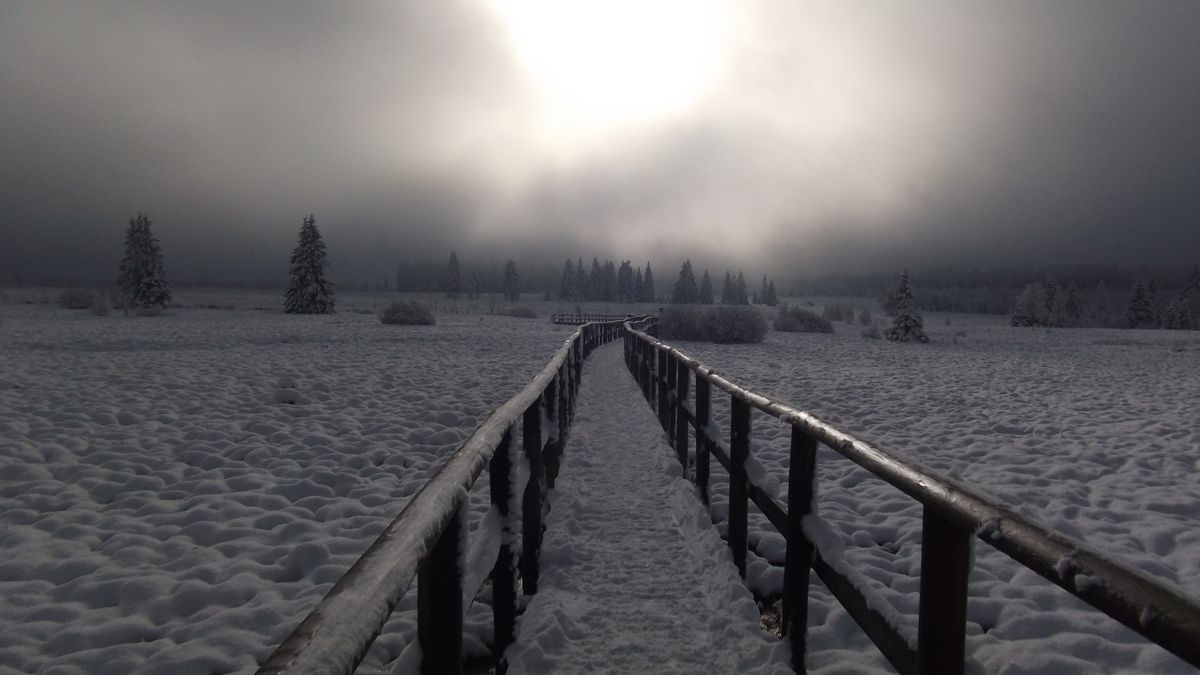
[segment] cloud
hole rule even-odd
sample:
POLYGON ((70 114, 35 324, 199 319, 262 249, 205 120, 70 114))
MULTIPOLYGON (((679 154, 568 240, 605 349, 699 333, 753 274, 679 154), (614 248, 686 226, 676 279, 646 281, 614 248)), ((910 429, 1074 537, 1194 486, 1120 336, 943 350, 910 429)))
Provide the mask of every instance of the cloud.
POLYGON ((442 256, 449 247, 533 258, 577 254, 660 260, 668 268, 681 256, 786 271, 907 265, 1110 261, 1137 265, 1189 264, 1200 246, 1199 47, 1188 33, 1200 20, 1196 3, 904 3, 755 1, 723 4, 720 58, 702 93, 669 115, 610 125, 566 125, 512 48, 512 35, 491 1, 322 3, 318 2, 43 2, 6 6, 0 28, 0 86, 6 101, 0 124, 0 203, 7 244, 0 251, 0 278, 19 268, 27 276, 111 277, 125 221, 137 210, 150 211, 172 267, 184 276, 254 280, 279 278, 302 215, 316 213, 340 273, 379 279, 403 256, 442 256))

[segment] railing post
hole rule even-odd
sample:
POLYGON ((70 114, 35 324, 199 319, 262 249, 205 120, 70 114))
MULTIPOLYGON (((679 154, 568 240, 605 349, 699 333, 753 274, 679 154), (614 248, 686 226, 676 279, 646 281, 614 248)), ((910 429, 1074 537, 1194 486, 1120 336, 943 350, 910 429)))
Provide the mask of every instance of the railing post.
POLYGON ((917 669, 919 673, 955 675, 964 672, 967 589, 970 559, 971 533, 958 527, 927 505, 923 510, 920 593, 919 604, 917 669))
POLYGON ((544 465, 542 458, 541 433, 542 400, 544 393, 523 413, 523 447, 529 469, 529 476, 523 496, 522 505, 522 555, 520 563, 524 595, 536 594, 539 572, 540 545, 542 538, 544 465))
POLYGON ((559 384, 563 381, 563 368, 560 368, 555 377, 551 378, 542 396, 545 412, 545 419, 556 426, 558 431, 555 440, 547 445, 544 450, 544 461, 546 468, 546 490, 553 489, 560 469, 564 438, 557 408, 559 384))
POLYGON ((656 385, 658 393, 657 399, 658 403, 657 410, 660 424, 666 432, 670 430, 667 422, 669 414, 667 374, 668 370, 668 354, 664 351, 658 348, 657 353, 657 376, 656 385))
POLYGON ((502 532, 499 553, 492 572, 494 643, 493 649, 497 672, 503 672, 502 658, 505 651, 515 638, 516 595, 515 568, 511 543, 512 523, 510 511, 512 481, 514 476, 511 449, 512 427, 503 436, 490 461, 489 468, 491 506, 497 509, 501 522, 502 532))
POLYGON ((804 517, 812 513, 813 505, 816 447, 816 440, 794 425, 791 429, 791 439, 788 484, 788 530, 786 534, 786 554, 783 585, 782 612, 782 631, 791 644, 793 670, 798 673, 806 672, 805 664, 808 590, 813 553, 813 546, 804 533, 802 522, 804 517))
POLYGON ((574 348, 575 352, 574 369, 574 388, 575 386, 574 396, 577 397, 581 379, 581 372, 583 357, 581 342, 581 340, 576 340, 574 348))
POLYGON ((709 445, 707 431, 710 415, 710 383, 701 377, 696 376, 695 399, 696 461, 695 477, 701 500, 705 505, 709 505, 709 480, 710 458, 709 445))
POLYGON ((650 363, 651 355, 651 349, 649 344, 644 340, 639 339, 640 346, 639 371, 639 377, 644 398, 646 399, 647 403, 652 405, 652 398, 650 377, 651 369, 650 363))
POLYGON ((462 648, 463 622, 461 561, 460 538, 464 505, 460 505, 421 566, 418 575, 418 638, 422 654, 420 670, 423 675, 462 674, 462 648))
POLYGON ((731 396, 730 473, 728 521, 728 537, 734 560, 740 574, 744 579, 746 571, 748 504, 748 480, 745 464, 749 457, 751 420, 749 404, 735 396, 731 396))
POLYGON ((675 411, 675 449, 683 470, 683 474, 686 478, 688 468, 688 417, 685 406, 688 398, 689 370, 682 359, 676 358, 676 375, 675 379, 677 400, 675 411))

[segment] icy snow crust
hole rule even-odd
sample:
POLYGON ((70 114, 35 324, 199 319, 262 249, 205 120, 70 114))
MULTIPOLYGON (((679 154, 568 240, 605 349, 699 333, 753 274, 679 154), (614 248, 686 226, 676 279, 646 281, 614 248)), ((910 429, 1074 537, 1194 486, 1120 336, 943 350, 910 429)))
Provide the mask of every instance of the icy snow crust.
MULTIPOLYGON (((442 316, 433 327, 384 326, 372 315, 293 316, 270 312, 177 309, 156 318, 101 317, 42 306, 0 306, 0 551, 0 672, 125 673, 250 671, 290 632, 487 413, 526 385, 573 329, 506 317, 442 316)), ((366 659, 362 673, 386 668, 413 635, 410 592, 366 659)), ((471 502, 471 529, 488 533, 486 483, 471 502)))
POLYGON ((787 646, 759 629, 759 609, 738 575, 731 556, 696 497, 695 489, 680 477, 681 471, 652 412, 643 403, 636 385, 625 371, 619 343, 599 348, 584 365, 583 386, 547 521, 539 589, 519 621, 517 641, 507 650, 511 673, 755 673, 790 672, 787 646))
MULTIPOLYGON (((1200 335, 1157 331, 1015 329, 990 318, 952 315, 952 327, 936 315, 925 318, 933 343, 921 346, 861 339, 858 326, 838 324, 836 335, 769 333, 764 344, 727 346, 679 341, 676 346, 736 382, 818 416, 842 430, 913 459, 931 469, 973 485, 1025 515, 1195 595, 1200 595, 1200 462, 1195 451, 1200 447, 1200 335)), ((1193 673, 1194 669, 978 540, 969 588, 967 649, 974 672, 1069 673, 1116 672, 1193 673)), ((919 586, 921 509, 912 499, 822 445, 818 452, 818 514, 842 540, 844 557, 915 629, 919 586)), ((842 672, 850 662, 856 671, 891 669, 814 576, 810 604, 810 672, 842 672)), ((762 593, 779 592, 783 576, 767 560, 783 563, 783 539, 751 507, 751 556, 749 580, 762 593)), ((785 499, 789 427, 755 410, 752 422, 752 455, 779 478, 779 499, 785 499)), ((713 515, 724 520, 728 510, 726 473, 713 461, 713 515)), ((728 438, 729 397, 713 390, 713 421, 728 438)), ((1077 578, 1077 586, 1101 582, 1077 578)))

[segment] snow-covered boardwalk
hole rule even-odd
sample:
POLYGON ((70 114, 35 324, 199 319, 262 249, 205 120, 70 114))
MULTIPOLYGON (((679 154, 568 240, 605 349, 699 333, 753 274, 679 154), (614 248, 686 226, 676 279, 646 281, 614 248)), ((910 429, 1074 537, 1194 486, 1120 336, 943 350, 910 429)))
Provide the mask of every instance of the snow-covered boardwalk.
POLYGON ((543 547, 540 586, 519 622, 517 640, 507 651, 511 673, 562 672, 669 672, 704 673, 789 672, 787 646, 760 629, 758 607, 737 574, 728 550, 696 497, 694 487, 680 477, 680 469, 656 419, 623 364, 619 342, 598 349, 584 365, 584 383, 551 505, 543 547))

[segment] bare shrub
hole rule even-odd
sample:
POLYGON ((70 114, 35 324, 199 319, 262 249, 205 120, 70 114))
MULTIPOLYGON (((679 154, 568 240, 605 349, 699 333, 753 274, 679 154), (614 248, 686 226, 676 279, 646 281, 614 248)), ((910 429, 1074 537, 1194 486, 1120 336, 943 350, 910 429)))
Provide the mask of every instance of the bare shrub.
POLYGON ((767 325, 760 312, 750 306, 740 305, 716 305, 712 306, 676 306, 665 308, 661 314, 658 323, 659 335, 665 339, 676 339, 725 343, 749 343, 760 342, 766 337, 767 325))
POLYGON ((501 309, 496 313, 506 316, 527 319, 534 319, 538 318, 538 314, 530 307, 523 305, 515 305, 501 309))
POLYGON ((852 306, 845 304, 834 303, 824 306, 822 313, 823 317, 831 321, 853 321, 855 311, 852 306))
POLYGON ((96 292, 94 295, 89 309, 93 315, 100 316, 108 316, 111 311, 104 292, 96 292))
POLYGON ((858 319, 860 324, 864 326, 868 326, 872 325, 873 321, 873 317, 868 309, 862 309, 859 315, 858 319))
POLYGON ((58 302, 61 307, 69 309, 88 309, 92 306, 93 300, 93 296, 92 292, 86 289, 76 288, 63 290, 59 295, 58 302))
POLYGON ((433 315, 425 305, 417 302, 396 301, 379 311, 380 323, 392 325, 432 325, 436 323, 433 315))
POLYGON ((833 333, 834 329, 831 321, 811 311, 802 308, 783 306, 774 321, 775 330, 786 332, 824 333, 833 333))

